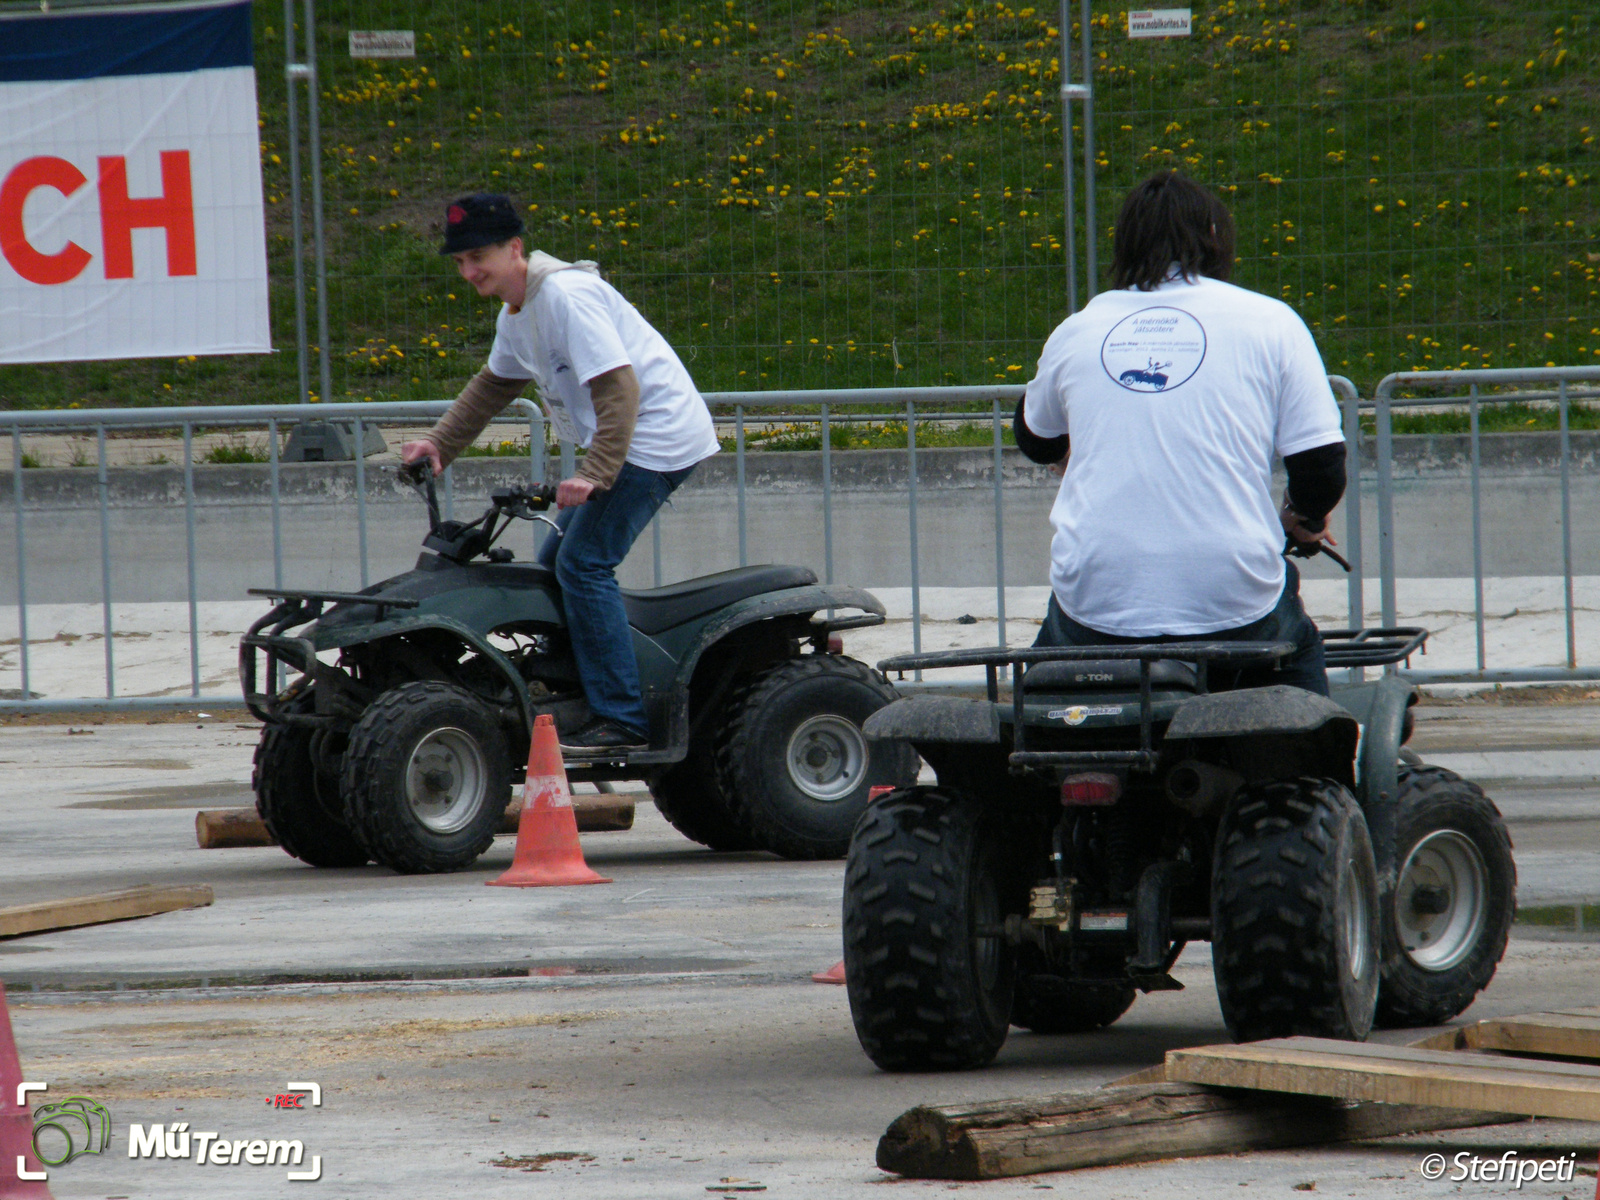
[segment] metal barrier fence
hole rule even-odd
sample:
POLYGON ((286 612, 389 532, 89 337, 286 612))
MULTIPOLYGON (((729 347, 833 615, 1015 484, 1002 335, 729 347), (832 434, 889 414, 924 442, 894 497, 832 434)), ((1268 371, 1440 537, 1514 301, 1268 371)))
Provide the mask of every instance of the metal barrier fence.
MULTIPOLYGON (((366 426, 431 420, 448 406, 444 401, 379 404, 253 406, 0 413, 0 435, 10 435, 22 698, 0 702, 0 711, 70 711, 97 708, 154 708, 222 703, 225 698, 200 692, 193 440, 197 428, 263 427, 267 435, 275 587, 284 585, 278 440, 281 429, 304 420, 349 420, 359 446, 366 426), (123 697, 116 694, 114 597, 106 451, 108 429, 173 428, 182 430, 190 689, 189 697, 123 697), (100 534, 100 592, 105 644, 105 697, 32 700, 27 624, 27 519, 23 445, 27 434, 91 429, 96 436, 100 534)), ((1349 457, 1344 536, 1351 569, 1346 588, 1350 627, 1364 624, 1364 577, 1362 548, 1361 415, 1370 409, 1376 421, 1378 535, 1383 624, 1396 624, 1394 540, 1392 415, 1395 408, 1467 404, 1471 421, 1474 566, 1479 667, 1475 672, 1414 670, 1403 673, 1419 681, 1505 682, 1600 678, 1600 668, 1578 666, 1575 641, 1568 424, 1571 384, 1600 380, 1600 367, 1524 371, 1416 373, 1389 375, 1372 401, 1363 401, 1348 378, 1329 376, 1342 410, 1349 457), (1520 666, 1490 669, 1485 662, 1478 411, 1482 404, 1545 398, 1555 400, 1560 412, 1562 518, 1568 661, 1563 669, 1520 666), (1556 391, 1484 395, 1478 389, 1513 383, 1556 384, 1556 391), (1467 396, 1398 397, 1396 389, 1468 387, 1467 396)), ((712 393, 706 400, 722 411, 717 423, 733 434, 737 495, 739 565, 748 563, 746 463, 748 427, 768 422, 771 409, 783 410, 785 423, 816 422, 819 431, 824 577, 834 579, 832 433, 834 423, 890 416, 905 419, 908 472, 906 528, 909 549, 913 651, 922 651, 922 580, 919 559, 918 423, 987 420, 991 431, 995 582, 999 645, 1007 645, 1002 455, 1005 430, 1021 386, 712 393), (970 411, 974 404, 988 404, 988 414, 970 411), (795 408, 816 409, 797 418, 795 408)), ((354 462, 361 585, 369 584, 367 465, 359 455, 354 462)), ((545 419, 535 403, 519 399, 497 420, 527 428, 531 447, 546 447, 545 419)), ((660 526, 652 523, 653 581, 662 583, 660 526)), ((544 482, 546 454, 530 453, 529 481, 544 482)), ((563 478, 575 467, 575 448, 569 443, 558 444, 563 478)), ((453 511, 453 469, 444 476, 444 512, 453 511)))

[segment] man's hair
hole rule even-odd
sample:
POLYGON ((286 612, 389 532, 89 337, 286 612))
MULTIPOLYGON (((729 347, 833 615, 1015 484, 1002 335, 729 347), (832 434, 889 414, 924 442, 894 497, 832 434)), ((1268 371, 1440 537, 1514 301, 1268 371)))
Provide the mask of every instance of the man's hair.
POLYGON ((1112 286, 1150 291, 1166 280, 1175 264, 1186 277, 1204 276, 1227 281, 1233 264, 1236 228, 1227 209, 1211 191, 1171 170, 1163 170, 1140 183, 1126 196, 1114 228, 1112 286))

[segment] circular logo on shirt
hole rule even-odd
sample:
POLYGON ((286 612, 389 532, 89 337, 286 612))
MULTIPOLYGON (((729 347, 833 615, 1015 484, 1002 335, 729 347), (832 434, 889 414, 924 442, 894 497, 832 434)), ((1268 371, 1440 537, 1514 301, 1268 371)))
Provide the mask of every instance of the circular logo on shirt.
POLYGON ((1109 377, 1121 387, 1134 392, 1166 392, 1179 387, 1193 376, 1203 361, 1206 349, 1206 334, 1198 320, 1186 311, 1171 307, 1159 306, 1140 310, 1117 323, 1106 336, 1101 349, 1102 365, 1109 377))

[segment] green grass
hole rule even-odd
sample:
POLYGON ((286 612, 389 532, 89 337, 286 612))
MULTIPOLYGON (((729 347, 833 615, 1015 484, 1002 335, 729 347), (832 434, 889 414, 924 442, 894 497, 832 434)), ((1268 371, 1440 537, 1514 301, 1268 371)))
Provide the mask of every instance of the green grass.
MULTIPOLYGON (((467 189, 505 189, 522 205, 534 244, 565 258, 592 257, 677 347, 703 390, 1023 382, 1066 305, 1055 9, 900 0, 680 0, 373 4, 327 1, 319 7, 333 399, 435 399, 452 395, 484 359, 496 306, 473 296, 436 252, 443 201, 467 189), (350 28, 415 28, 420 52, 414 61, 353 61, 345 50, 350 28)), ((1110 8, 1095 15, 1100 263, 1119 196, 1152 169, 1173 164, 1220 190, 1240 224, 1236 282, 1291 302, 1310 323, 1329 367, 1368 391, 1389 370, 1600 363, 1596 130, 1600 125, 1600 29, 1586 8, 1511 0, 1225 0, 1197 7, 1194 38, 1130 43, 1110 8)), ((255 12, 275 355, 0 368, 0 407, 290 401, 296 394, 280 6, 259 0, 255 12)))
POLYGON ((231 439, 226 443, 210 447, 200 458, 200 462, 216 464, 239 464, 262 463, 270 461, 269 448, 264 444, 250 442, 240 437, 231 439))
MULTIPOLYGON (((1537 405, 1519 402, 1483 405, 1479 413, 1479 428, 1481 433, 1509 433, 1531 431, 1551 431, 1559 429, 1559 413, 1554 407, 1544 404, 1537 405)), ((1398 434, 1461 434, 1470 432, 1470 415, 1465 411, 1429 412, 1395 411, 1391 418, 1392 431, 1398 434)), ((1568 426, 1571 430, 1600 430, 1600 405, 1574 403, 1569 407, 1568 426)), ((1361 422, 1364 433, 1375 433, 1374 418, 1364 415, 1361 422)))

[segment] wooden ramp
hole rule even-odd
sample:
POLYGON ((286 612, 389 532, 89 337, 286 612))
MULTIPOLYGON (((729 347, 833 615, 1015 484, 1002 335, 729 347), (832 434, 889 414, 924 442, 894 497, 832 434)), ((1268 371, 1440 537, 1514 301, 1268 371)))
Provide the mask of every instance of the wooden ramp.
POLYGON ((207 885, 145 885, 113 892, 0 908, 0 938, 106 923, 211 905, 214 900, 212 888, 207 885))
POLYGON ((1465 1048, 1560 1057, 1600 1060, 1600 1008, 1581 1008, 1568 1010, 1485 1020, 1463 1030, 1465 1048))
POLYGON ((1475 1050, 1444 1051, 1310 1038, 1287 1038, 1240 1045, 1203 1047, 1167 1052, 1166 1073, 1168 1081, 1365 1101, 1515 1113, 1600 1122, 1600 1066, 1507 1057, 1475 1050))

